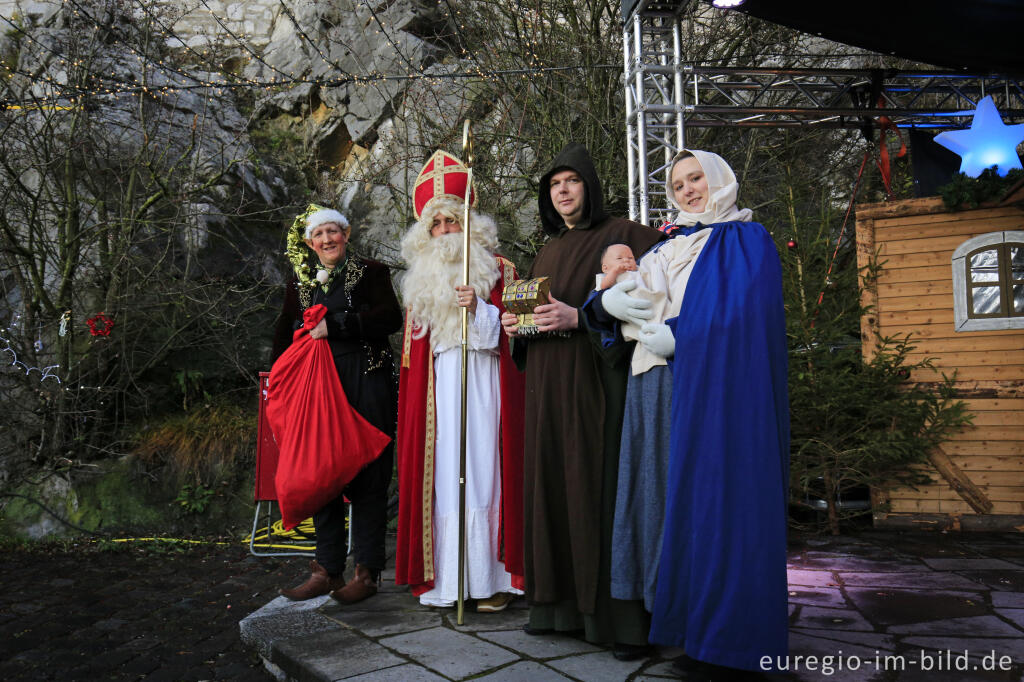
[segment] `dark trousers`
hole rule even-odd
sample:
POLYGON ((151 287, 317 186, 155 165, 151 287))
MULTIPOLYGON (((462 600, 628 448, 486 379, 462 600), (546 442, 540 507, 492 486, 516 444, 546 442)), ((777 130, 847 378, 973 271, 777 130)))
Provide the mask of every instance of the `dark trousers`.
POLYGON ((346 506, 343 498, 348 497, 352 504, 352 546, 355 562, 364 565, 375 575, 385 567, 385 538, 387 519, 388 487, 392 476, 394 449, 393 442, 350 482, 343 492, 312 516, 316 533, 316 560, 333 577, 341 575, 344 571, 348 549, 348 536, 345 522, 346 506))

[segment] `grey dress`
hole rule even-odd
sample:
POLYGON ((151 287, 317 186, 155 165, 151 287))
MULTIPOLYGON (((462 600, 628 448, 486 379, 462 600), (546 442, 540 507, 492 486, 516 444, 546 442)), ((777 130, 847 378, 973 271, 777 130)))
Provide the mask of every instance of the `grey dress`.
POLYGON ((639 375, 630 375, 627 388, 621 444, 612 542, 611 589, 613 598, 628 600, 642 599, 648 612, 653 608, 665 517, 666 486, 671 425, 672 376, 670 367, 661 364, 639 375))

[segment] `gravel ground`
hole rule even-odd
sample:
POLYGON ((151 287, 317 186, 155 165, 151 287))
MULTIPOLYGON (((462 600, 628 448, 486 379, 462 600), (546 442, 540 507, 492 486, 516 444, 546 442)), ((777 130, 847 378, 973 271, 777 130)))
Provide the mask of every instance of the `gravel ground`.
POLYGON ((0 680, 273 680, 264 670, 258 656, 241 646, 237 622, 275 597, 279 587, 292 585, 304 576, 306 561, 301 558, 255 558, 237 540, 228 545, 207 539, 194 544, 163 541, 135 541, 128 543, 89 541, 35 544, 0 543, 0 680))

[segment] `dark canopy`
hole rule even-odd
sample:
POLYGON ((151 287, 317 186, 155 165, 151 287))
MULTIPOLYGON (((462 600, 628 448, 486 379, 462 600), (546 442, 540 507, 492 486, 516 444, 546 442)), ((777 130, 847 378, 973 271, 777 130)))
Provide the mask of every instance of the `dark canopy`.
MULTIPOLYGON (((885 54, 890 54, 940 67, 982 75, 1024 76, 1024 53, 1019 46, 1024 27, 1024 0, 860 0, 856 1, 816 0, 747 0, 737 11, 827 39, 885 54)), ((623 20, 628 20, 638 6, 643 5, 649 10, 677 11, 691 0, 621 0, 623 20)))
POLYGON ((1024 76, 1024 50, 1019 49, 1024 29, 1024 2, 1017 0, 861 0, 855 2, 823 2, 819 0, 747 0, 738 11, 811 34, 881 53, 894 55, 946 68, 978 74, 1024 76))

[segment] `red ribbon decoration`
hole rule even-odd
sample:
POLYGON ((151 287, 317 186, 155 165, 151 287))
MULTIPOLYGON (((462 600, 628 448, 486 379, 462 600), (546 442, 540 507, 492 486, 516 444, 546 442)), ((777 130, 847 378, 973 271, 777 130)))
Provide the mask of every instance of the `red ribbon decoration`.
POLYGON ((114 320, 103 311, 86 320, 90 330, 90 334, 94 337, 101 336, 108 337, 114 327, 114 320))
MULTIPOLYGON (((879 158, 876 162, 880 172, 882 181, 888 198, 893 199, 891 184, 891 168, 888 145, 888 132, 893 132, 900 141, 900 149, 895 158, 903 158, 907 152, 906 144, 898 127, 889 117, 881 115, 878 119, 879 135, 879 158)), ((885 102, 883 98, 879 96, 878 108, 884 108, 885 102)))

